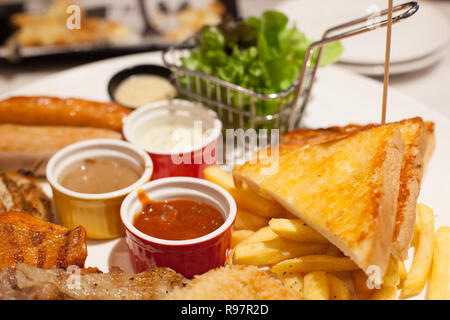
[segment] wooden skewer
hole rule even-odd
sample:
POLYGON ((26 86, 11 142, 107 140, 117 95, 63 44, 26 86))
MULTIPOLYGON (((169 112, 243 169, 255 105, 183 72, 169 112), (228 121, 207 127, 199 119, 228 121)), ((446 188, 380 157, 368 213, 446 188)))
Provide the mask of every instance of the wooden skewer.
POLYGON ((393 0, 389 0, 388 11, 387 25, 386 44, 385 58, 384 79, 382 107, 382 116, 381 123, 384 124, 386 123, 386 115, 387 99, 389 80, 390 53, 391 41, 392 20, 393 4, 393 0))

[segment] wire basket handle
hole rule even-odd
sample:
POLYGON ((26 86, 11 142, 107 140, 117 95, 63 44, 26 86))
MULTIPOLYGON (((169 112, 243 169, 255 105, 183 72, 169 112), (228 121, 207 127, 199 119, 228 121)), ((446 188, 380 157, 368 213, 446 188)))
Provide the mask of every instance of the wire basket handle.
MULTIPOLYGON (((290 131, 296 126, 295 119, 296 109, 299 108, 297 104, 305 77, 306 71, 309 67, 311 63, 311 59, 313 52, 316 48, 319 48, 315 64, 314 63, 312 76, 310 81, 314 81, 315 76, 320 63, 324 46, 327 44, 357 35, 386 26, 388 22, 387 19, 381 20, 380 18, 387 15, 388 11, 387 8, 378 13, 374 14, 370 14, 365 16, 342 24, 331 28, 325 31, 321 40, 315 42, 310 44, 305 54, 304 62, 302 66, 295 94, 289 118, 288 129, 290 131), (341 33, 334 35, 330 35, 342 29, 347 30, 341 33), (348 30, 352 26, 356 26, 355 28, 348 30)), ((402 13, 392 17, 392 24, 396 23, 411 16, 417 12, 419 8, 419 3, 412 1, 393 7, 393 12, 403 11, 402 13)), ((299 113, 302 114, 308 102, 311 90, 307 90, 299 113)), ((301 115, 298 119, 302 119, 301 115)))

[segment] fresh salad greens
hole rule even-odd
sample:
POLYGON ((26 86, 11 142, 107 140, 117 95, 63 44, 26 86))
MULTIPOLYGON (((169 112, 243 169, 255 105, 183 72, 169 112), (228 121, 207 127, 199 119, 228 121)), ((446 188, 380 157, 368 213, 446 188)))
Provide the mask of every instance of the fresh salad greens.
MULTIPOLYGON (((283 13, 275 11, 265 11, 260 18, 252 17, 240 23, 226 22, 217 27, 207 27, 202 30, 199 46, 195 48, 189 56, 183 59, 183 65, 192 70, 196 70, 260 93, 276 93, 287 89, 298 77, 306 50, 312 41, 295 27, 288 27, 288 18, 283 13)), ((335 42, 325 47, 321 61, 321 67, 337 61, 344 50, 340 42, 335 42)))
MULTIPOLYGON (((278 93, 289 88, 299 76, 306 50, 312 42, 294 26, 290 27, 286 15, 276 11, 265 11, 260 18, 252 17, 240 22, 225 21, 217 27, 210 26, 204 28, 199 36, 199 44, 191 51, 190 55, 182 59, 182 65, 191 70, 195 70, 241 86, 247 89, 263 94, 278 93)), ((337 61, 344 50, 339 41, 326 46, 322 55, 321 67, 337 61)), ((256 114, 264 116, 276 113, 281 101, 270 101, 258 100, 255 102, 256 114)), ((232 95, 232 106, 238 105, 239 96, 235 91, 232 95)), ((243 105, 245 110, 249 110, 249 99, 244 97, 243 105)), ((257 128, 274 128, 269 124, 259 124, 257 128)), ((313 64, 316 59, 313 55, 313 64)))

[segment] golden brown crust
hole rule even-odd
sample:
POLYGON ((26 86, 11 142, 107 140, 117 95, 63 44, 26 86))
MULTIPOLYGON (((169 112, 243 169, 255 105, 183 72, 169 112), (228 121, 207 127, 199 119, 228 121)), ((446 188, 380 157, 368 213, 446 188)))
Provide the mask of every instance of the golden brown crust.
POLYGON ((17 153, 53 153, 69 145, 80 141, 92 139, 122 139, 122 135, 118 132, 106 129, 87 127, 52 126, 19 125, 7 124, 0 124, 0 152, 17 153))
POLYGON ((29 214, 22 212, 15 211, 12 211, 0 214, 0 223, 6 223, 11 224, 22 227, 27 228, 32 231, 37 232, 52 233, 59 234, 63 234, 69 231, 69 229, 63 226, 43 221, 43 220, 31 217, 31 219, 29 214))
POLYGON ((263 175, 261 165, 247 163, 232 172, 238 186, 244 183, 258 192, 279 202, 289 211, 298 216, 310 225, 314 227, 357 263, 365 270, 371 265, 378 265, 383 275, 389 259, 395 218, 396 203, 403 152, 403 144, 397 124, 370 129, 340 140, 309 146, 304 146, 290 152, 280 153, 279 160, 279 169, 276 173, 263 175))
POLYGON ((7 268, 14 268, 18 263, 23 263, 45 269, 57 267, 60 268, 66 268, 71 265, 76 265, 83 268, 87 255, 86 234, 85 229, 81 226, 71 230, 64 230, 63 227, 57 226, 51 223, 42 221, 29 215, 15 212, 11 212, 4 218, 4 222, 0 222, 0 253, 0 269, 7 268))
MULTIPOLYGON (((397 212, 399 190, 403 156, 404 152, 404 147, 401 135, 397 128, 398 133, 389 147, 387 147, 384 157, 379 158, 382 162, 380 165, 383 171, 383 178, 381 188, 381 195, 378 210, 379 216, 375 218, 376 228, 375 236, 380 240, 374 241, 370 261, 367 265, 370 266, 376 265, 380 267, 381 275, 384 275, 388 265, 393 243, 397 212)), ((367 271, 367 267, 363 270, 367 271)))
POLYGON ((259 269, 253 266, 235 266, 229 265, 217 269, 211 270, 204 274, 197 276, 192 280, 183 288, 176 289, 168 294, 164 299, 175 300, 272 300, 296 300, 303 299, 300 293, 285 286, 279 277, 275 274, 269 271, 259 269))
POLYGON ((341 127, 335 126, 326 128, 316 129, 298 128, 281 136, 281 144, 283 145, 299 146, 299 144, 314 144, 323 143, 329 141, 336 140, 348 137, 348 136, 377 126, 373 124, 365 125, 351 124, 341 127))
POLYGON ((31 174, 24 172, 2 172, 0 175, 0 214, 10 211, 21 211, 43 220, 48 221, 52 219, 53 214, 50 200, 38 184, 38 180, 31 174))
POLYGON ((417 199, 419 195, 424 165, 424 156, 426 149, 427 136, 424 123, 421 118, 414 118, 398 122, 405 146, 405 150, 400 178, 400 187, 398 199, 398 204, 396 220, 396 224, 394 232, 392 253, 398 260, 405 260, 408 256, 408 252, 413 235, 416 216, 416 211, 417 199))
POLYGON ((121 131, 123 123, 123 119, 132 111, 115 103, 111 102, 104 103, 73 98, 62 98, 43 96, 31 96, 29 97, 17 96, 0 101, 0 123, 4 123, 28 125, 75 126, 102 128, 117 131, 121 131))
MULTIPOLYGON (((430 122, 425 122, 419 117, 396 122, 400 127, 405 147, 403 163, 401 174, 396 223, 393 242, 393 253, 396 258, 403 260, 407 258, 408 250, 413 233, 416 215, 416 206, 424 169, 432 155, 434 148, 434 123, 430 122)), ((343 127, 334 127, 319 129, 297 129, 284 135, 281 139, 280 154, 294 150, 300 146, 317 144, 344 138, 356 133, 379 126, 374 124, 364 125, 350 124, 343 127)))
POLYGON ((435 125, 433 122, 427 121, 426 120, 425 124, 427 135, 427 145, 425 154, 424 159, 424 171, 425 173, 427 169, 435 149, 435 125))

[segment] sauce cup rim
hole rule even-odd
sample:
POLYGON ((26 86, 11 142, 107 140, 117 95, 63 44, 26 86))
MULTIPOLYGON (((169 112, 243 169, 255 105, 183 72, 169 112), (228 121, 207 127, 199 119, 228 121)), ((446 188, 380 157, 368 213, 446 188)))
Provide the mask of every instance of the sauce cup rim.
MULTIPOLYGON (((157 64, 139 64, 137 65, 131 65, 125 68, 119 70, 112 76, 108 82, 107 87, 108 94, 111 100, 119 104, 115 96, 116 91, 120 84, 126 80, 133 76, 140 75, 151 75, 155 76, 160 77, 169 81, 174 86, 171 80, 171 70, 163 65, 157 64)), ((126 106, 128 105, 121 104, 130 109, 137 109, 140 107, 126 106)))
POLYGON ((46 168, 46 176, 48 181, 52 187, 61 193, 71 197, 86 200, 102 200, 120 197, 128 194, 137 188, 141 186, 150 179, 153 173, 153 163, 151 157, 145 151, 129 142, 119 140, 107 139, 90 139, 72 144, 56 152, 50 159, 46 168), (78 150, 83 148, 90 147, 94 150, 100 146, 118 146, 132 151, 140 156, 144 161, 145 168, 140 177, 136 182, 126 187, 111 192, 103 193, 84 193, 71 190, 61 185, 58 180, 59 177, 55 177, 54 168, 58 161, 65 156, 70 156, 70 153, 74 153, 78 150))
POLYGON ((157 155, 168 155, 188 154, 202 149, 220 136, 222 129, 222 123, 214 111, 205 107, 202 104, 182 99, 168 99, 164 100, 158 101, 137 108, 128 115, 124 120, 122 132, 126 140, 138 146, 149 153, 157 155), (135 140, 134 135, 130 132, 134 122, 137 119, 143 114, 150 112, 171 104, 171 103, 180 104, 180 105, 189 106, 193 108, 202 108, 213 121, 213 125, 212 128, 213 132, 208 139, 205 140, 200 147, 198 147, 179 152, 162 151, 144 146, 135 140))
POLYGON ((129 212, 129 207, 132 201, 138 197, 136 190, 127 195, 121 205, 120 214, 122 222, 126 229, 128 231, 135 237, 148 242, 160 245, 176 247, 177 246, 182 246, 197 245, 209 241, 218 237, 232 227, 235 221, 237 212, 237 207, 235 201, 229 192, 223 188, 213 183, 203 179, 188 177, 169 177, 155 180, 145 184, 138 189, 147 193, 146 189, 176 182, 182 183, 185 182, 202 185, 215 190, 222 195, 230 207, 230 211, 223 224, 217 229, 203 236, 185 240, 168 240, 154 237, 146 234, 138 230, 127 218, 131 215, 135 215, 139 212, 133 213, 129 212))

